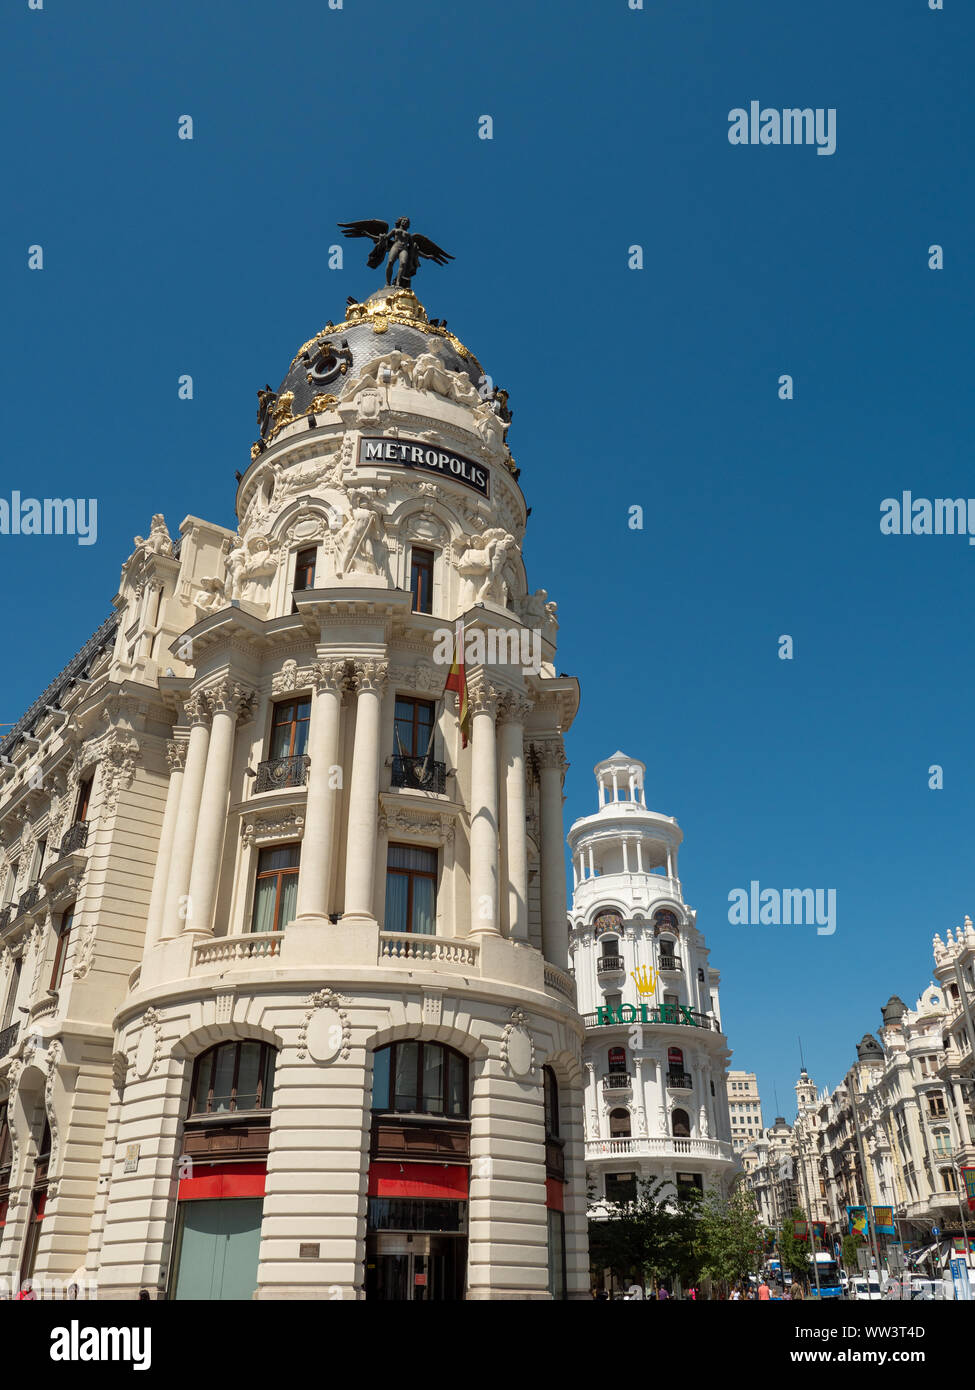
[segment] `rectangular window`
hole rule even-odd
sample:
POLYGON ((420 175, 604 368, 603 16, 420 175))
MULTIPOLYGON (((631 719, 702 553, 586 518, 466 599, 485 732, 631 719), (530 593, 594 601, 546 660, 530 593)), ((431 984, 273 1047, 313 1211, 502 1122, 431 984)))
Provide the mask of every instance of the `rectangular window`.
POLYGON ((261 850, 259 855, 251 929, 254 932, 280 932, 295 915, 300 857, 300 845, 296 843, 261 850))
POLYGON ((417 1083, 418 1059, 418 1044, 414 1042, 403 1042, 395 1050, 395 1074, 393 1082, 394 1099, 393 1104, 396 1111, 415 1112, 418 1108, 417 1083))
POLYGON ((20 981, 23 963, 23 958, 19 957, 14 962, 12 979, 9 987, 2 1020, 0 1024, 0 1032, 4 1031, 10 1026, 15 1005, 20 981))
POLYGON ((563 1300, 566 1296, 566 1270, 564 1224, 564 1213, 550 1208, 547 1212, 548 1226, 548 1287, 553 1300, 563 1300))
POLYGON ((613 1174, 607 1173, 605 1177, 605 1192, 607 1201, 614 1202, 626 1202, 635 1201, 637 1193, 636 1184, 636 1175, 632 1173, 613 1174))
POLYGON ((394 727, 394 754, 403 757, 425 757, 433 734, 435 714, 434 702, 397 697, 395 704, 394 727))
POLYGON ((274 705, 269 753, 270 759, 298 757, 305 753, 307 746, 310 716, 310 697, 304 697, 297 700, 281 702, 274 705))
POLYGON ((432 593, 434 554, 430 551, 414 547, 411 551, 411 590, 413 611, 428 614, 432 613, 432 593))
POLYGON ((50 989, 55 991, 60 989, 64 973, 65 964, 73 921, 74 909, 73 905, 63 912, 58 930, 54 964, 51 978, 50 989))
POLYGON ((4 889, 3 902, 5 906, 13 901, 15 892, 19 869, 19 861, 13 861, 9 866, 5 880, 4 889))
POLYGON ((386 890, 385 930, 391 932, 410 932, 418 934, 435 934, 436 893, 438 858, 435 850, 391 844, 388 848, 386 890))
POLYGON ((94 779, 94 773, 82 779, 79 788, 79 793, 75 817, 75 823, 87 821, 89 812, 94 779))
POLYGON ((315 580, 317 556, 317 548, 311 547, 299 551, 295 558, 295 566, 293 590, 298 591, 312 590, 315 586, 315 580))
POLYGON ((43 867, 47 846, 46 838, 38 841, 35 850, 30 880, 32 885, 38 882, 43 867))

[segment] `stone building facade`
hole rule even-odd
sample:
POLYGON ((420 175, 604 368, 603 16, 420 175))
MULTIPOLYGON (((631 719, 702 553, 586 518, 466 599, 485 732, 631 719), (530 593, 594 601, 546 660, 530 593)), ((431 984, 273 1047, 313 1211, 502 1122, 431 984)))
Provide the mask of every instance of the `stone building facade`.
POLYGON ((649 811, 645 803, 644 764, 619 752, 595 767, 599 809, 574 823, 568 835, 573 865, 570 952, 585 1026, 585 1135, 591 1211, 598 1216, 607 1201, 626 1200, 641 1182, 665 1182, 664 1196, 683 1186, 727 1192, 738 1167, 731 1143, 727 1085, 728 1045, 720 1020, 719 979, 693 912, 684 901, 677 867, 682 833, 674 818, 649 811))
POLYGON ((404 289, 386 289, 357 304, 300 348, 278 393, 262 393, 259 438, 237 488, 237 530, 187 516, 175 544, 160 516, 125 563, 112 617, 5 740, 0 813, 5 885, 0 891, 0 1213, 0 1276, 96 1280, 100 1298, 132 1298, 143 1286, 166 1298, 539 1299, 588 1296, 581 1024, 568 965, 562 810, 564 738, 579 705, 576 680, 555 674, 556 614, 544 590, 529 591, 521 551, 527 511, 507 442, 508 408, 467 348, 404 289), (443 695, 460 619, 466 638, 470 741, 455 694, 443 695))

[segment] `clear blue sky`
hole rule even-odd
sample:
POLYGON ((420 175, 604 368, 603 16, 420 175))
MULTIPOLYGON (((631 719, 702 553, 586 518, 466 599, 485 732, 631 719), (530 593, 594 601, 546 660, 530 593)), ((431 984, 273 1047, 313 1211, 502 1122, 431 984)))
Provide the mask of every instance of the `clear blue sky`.
POLYGON ((341 273, 326 268, 337 220, 404 215, 457 257, 448 269, 427 266, 416 283, 430 314, 445 317, 512 397, 511 443, 533 513, 525 552, 531 581, 560 602, 561 668, 582 679, 583 707, 568 740, 567 822, 593 808, 592 764, 618 747, 648 762, 648 802, 683 824, 682 881, 723 976, 723 1014, 737 1066, 758 1071, 766 1113, 793 1115, 798 1033, 815 1081, 836 1085, 891 991, 912 1004, 931 976, 930 939, 975 910, 971 865, 972 599, 975 553, 962 538, 880 536, 879 503, 888 495, 967 496, 972 486, 972 5, 952 0, 937 14, 922 0, 715 3, 648 0, 640 13, 615 0, 538 5, 346 0, 340 12, 309 0, 124 3, 9 0, 2 21, 5 214, 0 225, 5 398, 3 494, 97 497, 100 539, 87 549, 67 539, 0 538, 7 655, 0 718, 13 721, 109 611, 121 564, 157 509, 174 529, 189 512, 232 525, 235 469, 248 466, 258 385, 280 382, 298 345, 379 282, 354 249, 341 273), (837 890, 838 931, 728 925, 728 892, 750 883, 837 890), (767 107, 836 107, 837 150, 729 145, 728 112, 755 99, 767 107), (27 246, 44 245, 45 270, 27 272, 27 246), (795 376, 796 400, 777 400, 779 374, 795 376), (929 244, 944 244, 945 270, 927 269, 929 244), (177 400, 179 374, 194 375, 195 400, 177 400), (779 634, 794 636, 796 660, 777 659, 779 634), (644 246, 645 270, 626 269, 630 244, 644 246), (181 114, 195 119, 193 143, 176 139, 181 114), (630 505, 645 507, 645 530, 627 529, 630 505), (944 790, 928 790, 927 768, 944 765, 944 790), (480 115, 494 117, 494 141, 476 139, 480 115))

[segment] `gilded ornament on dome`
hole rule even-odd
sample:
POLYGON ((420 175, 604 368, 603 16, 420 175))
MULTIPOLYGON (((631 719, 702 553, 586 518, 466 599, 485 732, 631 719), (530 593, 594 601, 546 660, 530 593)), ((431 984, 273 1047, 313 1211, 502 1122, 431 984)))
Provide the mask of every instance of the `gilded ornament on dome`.
POLYGON ((389 317, 385 314, 378 314, 372 320, 372 325, 374 333, 379 334, 385 333, 388 329, 389 325, 389 317))
POLYGON ((315 396, 311 402, 307 413, 315 413, 325 411, 338 402, 338 398, 335 395, 324 393, 315 396))

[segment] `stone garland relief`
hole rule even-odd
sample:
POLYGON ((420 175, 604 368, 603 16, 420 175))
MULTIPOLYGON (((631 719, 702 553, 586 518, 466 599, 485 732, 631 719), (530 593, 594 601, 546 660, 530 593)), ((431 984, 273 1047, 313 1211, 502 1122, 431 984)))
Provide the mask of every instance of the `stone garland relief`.
POLYGON ((299 1030, 297 1044, 297 1056, 301 1061, 308 1057, 321 1064, 330 1063, 340 1056, 343 1061, 348 1060, 351 1050, 351 1022, 347 1011, 340 1006, 349 1003, 347 999, 328 988, 322 988, 307 999, 308 1008, 299 1030), (331 1015, 333 1011, 337 1016, 337 1022, 331 1015))
POLYGON ((535 1047, 533 1038, 527 1027, 527 1016, 521 1009, 514 1009, 510 1015, 510 1022, 505 1025, 500 1051, 502 1064, 515 1076, 522 1077, 535 1074, 535 1047))
MULTIPOLYGON (((53 1040, 47 1048, 47 1078, 45 1086, 45 1108, 51 1139, 51 1147, 48 1174, 55 1174, 58 1166, 60 1143, 58 1121, 54 1101, 54 1090, 57 1069, 62 1057, 62 1047, 59 1041, 53 1040)), ((49 1179, 48 1188, 48 1197, 53 1200, 57 1196, 60 1180, 59 1175, 49 1179)))
POLYGON ((87 927, 80 945, 73 971, 73 977, 77 980, 84 980, 90 972, 93 963, 96 928, 93 923, 87 927))

